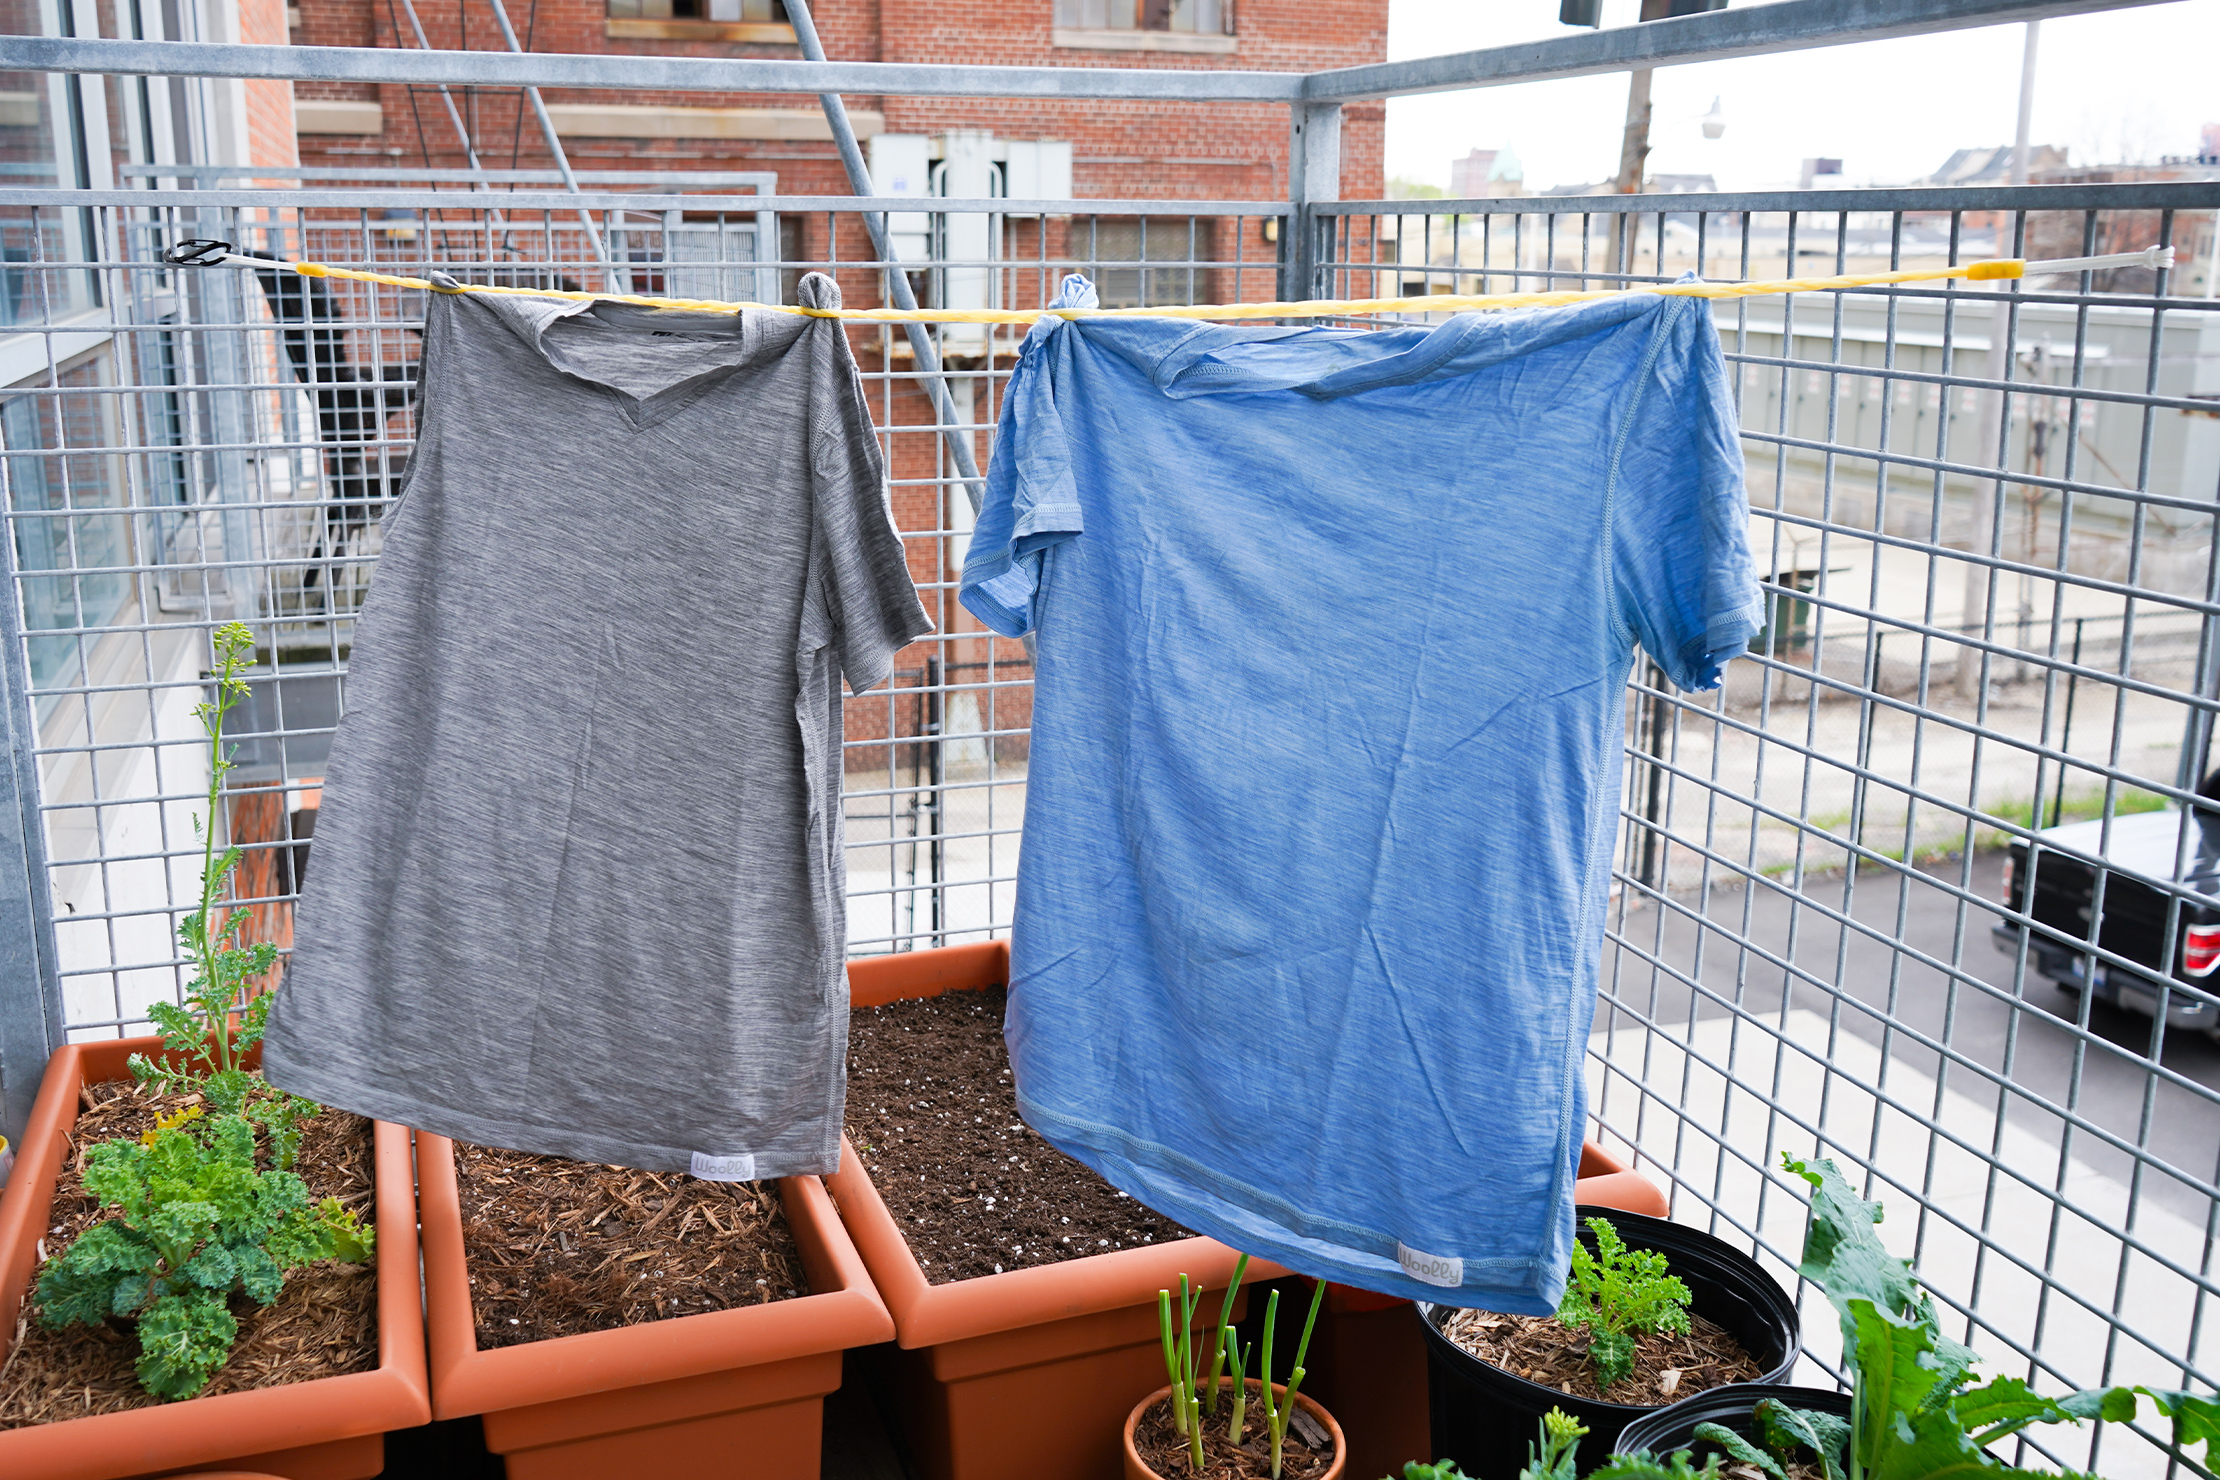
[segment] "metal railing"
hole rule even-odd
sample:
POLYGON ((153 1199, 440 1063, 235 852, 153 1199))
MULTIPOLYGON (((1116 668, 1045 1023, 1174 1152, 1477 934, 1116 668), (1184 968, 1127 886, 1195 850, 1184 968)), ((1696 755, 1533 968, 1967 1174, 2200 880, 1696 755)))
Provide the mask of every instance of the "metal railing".
MULTIPOLYGON (((2182 270, 1720 302, 1713 309, 1740 407, 1767 628, 1716 694, 1680 694, 1648 667, 1630 687, 1624 824, 1591 1065, 1592 1106, 1605 1138, 1673 1177, 1677 1218, 1705 1221, 1792 1277, 1805 1206, 1780 1157, 1825 1154, 1855 1168, 1965 1340, 2042 1387, 2124 1382, 2212 1387, 2220 1370, 2209 1336, 2220 1089, 2220 981, 2183 963, 2188 927, 2218 918, 2210 879, 2195 880, 2220 659, 2214 535, 2220 502, 2220 307, 2208 280, 2220 186, 1321 204, 1328 296, 1419 295, 1887 270, 1999 256, 2058 257, 2136 240, 2181 247, 2182 270), (2079 915, 2006 878, 2013 852, 2038 858, 2033 877, 2087 881, 2079 915)), ((2137 1427, 2043 1437, 2032 1445, 2048 1461, 2122 1476, 2169 1469, 2161 1434, 2137 1427)), ((1806 1302, 1808 1359, 1829 1366, 1835 1324, 1806 1302)))
MULTIPOLYGON (((1805 1202, 1781 1155, 1832 1155, 1892 1208, 1884 1233, 1919 1266, 1965 1340, 2048 1391, 2112 1381, 2215 1387, 2209 1326, 2220 1171, 2220 979, 2182 966, 2187 931, 2220 908, 2192 876, 2219 683, 2220 317, 2210 278, 2220 184, 1449 201, 1337 201, 1339 99, 1729 55, 2092 6, 1802 0, 1493 52, 1310 76, 661 59, 624 81, 579 58, 238 48, 8 38, 10 66, 436 82, 1282 100, 1295 117, 1289 201, 933 201, 934 214, 983 219, 984 252, 902 263, 900 284, 927 302, 1034 307, 1070 269, 1089 271, 1111 303, 1160 304, 1752 278, 2175 244, 2177 271, 1746 300, 1713 307, 1739 401, 1768 628, 1718 693, 1684 695, 1644 668, 1627 693, 1627 773, 1590 1078, 1598 1134, 1672 1186, 1676 1216, 1748 1245, 1792 1287, 1805 1202), (2088 878, 2088 916, 2064 917, 2005 876, 2012 853, 2088 878), (2105 931, 2132 910, 2156 922, 2149 952, 2105 931)), ((607 245, 613 285, 652 295, 789 298, 803 270, 832 271, 852 306, 894 293, 860 199, 655 193, 651 178, 475 197, 378 178, 353 189, 0 192, 0 454, 17 600, 0 603, 10 734, 0 871, 0 1079, 14 1106, 54 1037, 125 1033, 182 984, 172 927, 193 896, 193 813, 206 778, 192 726, 213 622, 247 621, 262 656, 221 827, 249 851, 242 880, 264 936, 286 942, 359 608, 412 433, 419 302, 396 288, 161 267, 159 246, 194 235, 277 256, 534 285, 603 280, 581 209, 607 245)), ((1008 929, 1024 798, 1032 672, 1023 646, 982 633, 953 600, 971 522, 968 462, 984 466, 1020 328, 851 329, 891 471, 896 518, 938 633, 903 653, 892 685, 848 704, 845 779, 851 949, 868 954, 981 938, 1008 929)), ((2044 1432, 2024 1457, 2138 1477, 2187 1465, 2152 1428, 2044 1432)), ((1831 1380, 1834 1320, 1801 1286, 1810 1379, 1831 1380)))

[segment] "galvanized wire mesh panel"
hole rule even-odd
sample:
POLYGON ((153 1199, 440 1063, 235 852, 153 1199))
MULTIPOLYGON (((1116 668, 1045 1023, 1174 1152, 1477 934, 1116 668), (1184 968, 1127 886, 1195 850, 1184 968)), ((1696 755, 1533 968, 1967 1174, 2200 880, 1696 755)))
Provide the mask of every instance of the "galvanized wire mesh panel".
MULTIPOLYGON (((1747 301, 1714 309, 1741 404, 1768 630, 1718 694, 1678 694, 1648 673, 1628 693, 1628 779, 1591 1079, 1601 1133, 1673 1181, 1677 1215, 1749 1242, 1790 1279, 1803 1206, 1778 1157, 1822 1151, 1863 1176, 1970 1341, 2047 1388, 2123 1380, 2206 1385, 2220 1065, 2204 926, 2220 916, 2199 864, 2198 787, 2209 766, 2220 592, 2211 530, 2220 478, 2220 321, 2207 287, 2217 187, 2081 189, 2047 212, 2000 209, 1972 195, 1868 193, 1824 214, 1793 198, 1358 204, 1325 207, 1331 293, 1358 296, 1850 270, 1997 255, 2060 256, 2173 240, 2190 265, 2175 274, 1747 301)), ((209 235, 275 255, 502 282, 730 298, 791 295, 802 270, 833 271, 851 303, 877 303, 882 282, 855 217, 769 197, 586 197, 613 257, 605 277, 568 201, 338 191, 0 196, 7 247, 0 428, 67 1022, 74 1035, 125 1032, 181 983, 172 925, 194 896, 204 767, 193 724, 213 622, 249 622, 262 659, 219 829, 248 849, 244 894, 267 938, 287 940, 353 632, 410 438, 421 299, 401 289, 157 266, 160 244, 209 235)), ((848 704, 846 784, 852 949, 864 954, 983 937, 1008 926, 1023 800, 1032 673, 1022 646, 982 634, 953 600, 972 507, 904 334, 852 331, 892 472, 896 517, 939 634, 905 652, 892 685, 848 704)), ((1275 297, 1272 211, 1080 201, 1068 217, 1013 215, 909 231, 901 264, 926 302, 1031 307, 1077 266, 1116 304, 1275 297)), ((957 325, 933 334, 957 426, 982 465, 1020 330, 957 325)), ((2043 1441, 2058 1460, 2124 1477, 2171 1463, 2144 1433, 2043 1441)), ((1831 1362, 1832 1323, 1805 1293, 1815 1377, 1831 1362)))
MULTIPOLYGON (((1605 1138, 1672 1180, 1677 1216, 1752 1245, 1789 1281, 1803 1234, 1804 1189, 1779 1169, 1782 1155, 1829 1155, 1891 1209, 1883 1235, 1918 1264, 1965 1340, 2048 1391, 2115 1381, 2211 1388, 2220 1364, 2209 1337, 2220 1067, 2214 854, 2203 833, 2216 676, 2214 527, 2220 470, 2220 304, 2210 296, 2217 185, 2049 193, 2059 210, 1996 209, 1948 192, 1863 192, 1824 212, 1796 196, 1333 207, 1333 295, 1531 290, 1702 277, 1756 279, 1941 265, 1996 256, 2060 258, 2174 243, 2181 268, 1713 304, 1740 410, 1768 627, 1715 694, 1677 693, 1646 664, 1628 693, 1626 798, 1591 1064, 1592 1104, 1605 1138)), ((2050 1460, 2124 1477, 2174 1464, 2155 1430, 2043 1436, 2050 1460)), ((1808 1375, 1826 1381, 1838 1351, 1832 1314, 1804 1290, 1808 1375)))
MULTIPOLYGON (((412 441, 422 292, 277 271, 166 269, 159 251, 183 237, 217 237, 251 253, 412 275, 438 270, 475 282, 734 300, 790 300, 805 271, 831 272, 853 306, 881 302, 882 276, 853 213, 786 208, 768 197, 608 195, 573 202, 396 191, 324 192, 0 196, 8 254, 0 416, 55 914, 65 1026, 74 1036, 129 1031, 182 984, 173 923, 196 902, 207 769, 192 710, 204 697, 210 626, 243 620, 258 638, 252 703, 232 720, 239 754, 216 830, 246 850, 240 894, 264 937, 288 945, 332 733, 344 712, 351 640, 412 441), (606 269, 581 222, 604 233, 606 269)), ((1023 327, 950 326, 932 333, 956 425, 938 424, 911 344, 899 329, 861 325, 850 331, 888 461, 897 524, 938 633, 903 652, 891 685, 847 703, 846 776, 851 949, 864 954, 986 938, 1009 923, 1026 766, 1032 666, 1022 645, 987 635, 954 600, 973 510, 949 443, 963 438, 980 467, 1023 327)), ((1039 306, 1068 270, 1089 272, 1113 302, 1273 297, 1275 246, 1257 216, 1138 204, 1073 207, 1073 215, 944 216, 921 242, 968 249, 904 263, 924 301, 947 306, 1039 306)))

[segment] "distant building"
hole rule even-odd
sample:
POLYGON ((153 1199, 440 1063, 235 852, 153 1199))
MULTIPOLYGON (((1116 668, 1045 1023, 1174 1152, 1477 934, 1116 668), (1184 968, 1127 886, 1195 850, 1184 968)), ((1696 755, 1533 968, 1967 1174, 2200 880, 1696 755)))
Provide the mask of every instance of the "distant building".
POLYGON ((1801 187, 1805 189, 1819 188, 1824 189, 1839 188, 1844 184, 1843 161, 1838 158, 1807 158, 1802 161, 1800 177, 1801 187))
POLYGON ((1523 167, 1515 151, 1507 147, 1499 150, 1473 149, 1466 157, 1451 162, 1449 197, 1459 199, 1524 195, 1523 167))
POLYGON ((2208 123, 2201 129, 2199 157, 2202 162, 2220 163, 2220 123, 2208 123))
MULTIPOLYGON (((1667 174, 1648 175, 1643 182, 1643 193, 1715 193, 1718 189, 1714 175, 1708 174, 1667 174)), ((1539 193, 1545 196, 1554 197, 1579 197, 1618 194, 1615 182, 1609 179, 1598 182, 1554 186, 1539 193)))
MULTIPOLYGON (((2009 183, 2012 171, 2013 145, 1956 149, 1936 172, 1912 183, 1929 186, 1950 186, 2009 183)), ((2028 171, 2030 179, 2068 167, 2068 150, 2059 146, 2042 145, 2029 148, 2028 171)))

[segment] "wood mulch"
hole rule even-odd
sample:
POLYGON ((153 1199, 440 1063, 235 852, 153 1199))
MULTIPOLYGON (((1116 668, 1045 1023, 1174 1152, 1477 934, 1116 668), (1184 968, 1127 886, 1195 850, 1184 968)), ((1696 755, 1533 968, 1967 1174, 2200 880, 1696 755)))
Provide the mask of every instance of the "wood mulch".
POLYGON ((782 1209, 776 1182, 726 1183, 457 1143, 454 1150, 478 1346, 488 1349, 713 1311, 768 1303, 810 1293, 799 1250, 782 1209))
POLYGON ((1189 1231, 1149 1210, 1049 1144, 1020 1120, 1002 1031, 1007 991, 993 986, 854 1010, 851 1017, 846 1132, 929 1281, 935 1285, 1193 1236, 1189 1231))
POLYGON ((1761 1380, 1764 1371, 1722 1327, 1691 1311, 1689 1334, 1660 1333, 1637 1338, 1633 1371, 1605 1392, 1596 1386, 1587 1333, 1562 1325, 1556 1318, 1459 1310, 1442 1325, 1443 1334, 1476 1357, 1527 1379, 1581 1398, 1638 1406, 1660 1406, 1724 1384, 1761 1380))
MULTIPOLYGON (((280 1297, 266 1309, 237 1294, 230 1304, 241 1331, 230 1358, 202 1394, 212 1396, 376 1369, 378 1362, 375 1274, 373 1264, 319 1263, 288 1277, 280 1297)), ((0 1429, 157 1405, 161 1401, 140 1388, 133 1368, 139 1351, 127 1323, 51 1329, 38 1324, 33 1296, 27 1291, 8 1357, 0 1366, 0 1429)), ((57 1185, 42 1250, 49 1259, 104 1215, 78 1181, 89 1148, 106 1140, 140 1135, 160 1116, 199 1102, 196 1095, 151 1093, 133 1080, 87 1085, 81 1094, 81 1113, 70 1135, 70 1158, 57 1185)), ((313 1201, 335 1196, 369 1225, 375 1219, 372 1126, 365 1118, 329 1108, 306 1122, 296 1165, 313 1201)))
MULTIPOLYGON (((1203 1414, 1205 1467, 1194 1470, 1188 1444, 1173 1430, 1168 1397, 1152 1404, 1135 1427, 1135 1451, 1163 1480, 1267 1480, 1271 1474, 1269 1434, 1254 1396, 1255 1384, 1251 1379, 1252 1395, 1245 1415, 1243 1444, 1231 1444, 1227 1431, 1230 1420, 1229 1400, 1222 1394, 1217 1414, 1203 1414)), ((1300 1410, 1298 1419, 1291 1423, 1282 1449, 1282 1480, 1314 1480, 1328 1472, 1335 1457, 1329 1432, 1300 1410)))

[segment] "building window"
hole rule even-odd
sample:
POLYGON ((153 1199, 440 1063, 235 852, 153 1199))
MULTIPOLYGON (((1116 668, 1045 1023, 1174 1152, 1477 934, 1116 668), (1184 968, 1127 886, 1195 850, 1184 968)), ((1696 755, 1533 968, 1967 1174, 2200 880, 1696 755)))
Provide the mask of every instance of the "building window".
POLYGON ((106 448, 116 444, 100 356, 59 373, 55 385, 0 402, 0 441, 3 445, 32 685, 37 690, 89 683, 87 657, 91 644, 118 618, 132 598, 130 511, 106 448))
POLYGON ((1231 36, 1234 31, 1233 0, 1055 0, 1054 25, 1063 30, 1120 30, 1231 36))
POLYGON ((1096 283, 1100 305, 1105 308, 1174 306, 1203 301, 1213 244, 1212 225, 1189 218, 1125 219, 1096 217, 1089 221, 1074 220, 1071 237, 1073 265, 1096 283))
POLYGON ((607 0, 607 19, 613 20, 695 21, 728 24, 785 25, 791 23, 783 0, 607 0))

